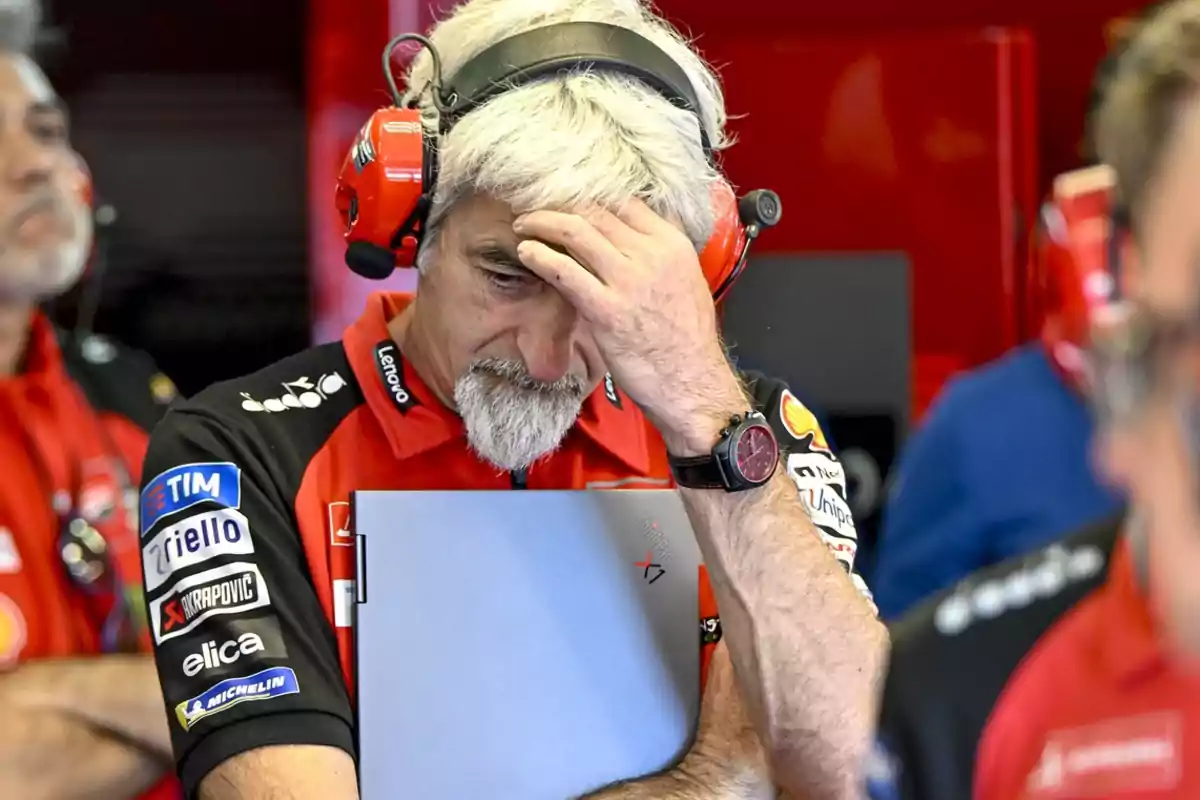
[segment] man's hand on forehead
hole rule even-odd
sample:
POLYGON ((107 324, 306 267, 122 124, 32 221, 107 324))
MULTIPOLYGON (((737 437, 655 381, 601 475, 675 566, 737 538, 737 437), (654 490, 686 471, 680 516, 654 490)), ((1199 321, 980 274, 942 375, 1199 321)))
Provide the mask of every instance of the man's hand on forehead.
POLYGON ((567 298, 590 324, 615 381, 643 408, 665 436, 696 429, 698 418, 719 410, 726 420, 746 403, 740 387, 727 362, 717 334, 714 304, 692 243, 679 228, 662 218, 640 200, 632 200, 617 211, 595 210, 580 213, 540 210, 518 216, 512 227, 520 239, 516 252, 523 264, 567 298))

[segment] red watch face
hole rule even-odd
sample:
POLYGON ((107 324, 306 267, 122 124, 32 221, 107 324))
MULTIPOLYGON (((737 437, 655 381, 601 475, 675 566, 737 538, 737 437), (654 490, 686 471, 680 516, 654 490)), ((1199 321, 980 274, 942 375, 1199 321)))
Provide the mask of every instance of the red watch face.
POLYGON ((738 470, 747 481, 753 484, 763 483, 771 477, 777 465, 779 456, 778 445, 769 427, 765 424, 755 424, 745 428, 741 433, 735 447, 735 463, 738 470))

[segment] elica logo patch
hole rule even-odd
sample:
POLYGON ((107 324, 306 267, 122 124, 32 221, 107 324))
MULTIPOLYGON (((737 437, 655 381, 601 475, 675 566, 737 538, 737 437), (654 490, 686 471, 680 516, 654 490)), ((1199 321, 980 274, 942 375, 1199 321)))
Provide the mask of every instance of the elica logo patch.
POLYGON ((247 518, 239 510, 226 508, 189 517, 163 529, 143 547, 142 555, 146 591, 154 591, 169 579, 176 571, 197 565, 217 556, 250 554, 255 551, 247 518))
POLYGON ((163 596, 151 602, 149 608, 155 642, 161 643, 186 633, 210 617, 242 612, 270 605, 268 590, 257 566, 249 563, 237 562, 208 570, 182 579, 163 596))
POLYGON ((176 705, 176 716, 183 730, 188 730, 200 720, 244 702, 266 700, 292 694, 298 694, 300 690, 295 673, 291 668, 276 667, 266 669, 249 676, 223 680, 199 695, 176 705))
POLYGON ((400 413, 406 413, 418 403, 408 389, 404 381, 403 368, 401 357, 394 343, 389 340, 376 345, 374 353, 378 371, 382 382, 400 413))
POLYGON ((240 471, 236 465, 228 462, 183 464, 161 473, 146 484, 141 494, 141 534, 145 535, 158 521, 165 517, 209 500, 227 508, 238 508, 240 504, 240 471))
POLYGON ((197 649, 192 639, 192 649, 182 658, 181 671, 185 677, 192 678, 199 674, 228 673, 230 667, 257 663, 260 667, 262 659, 282 659, 287 657, 287 652, 278 623, 271 617, 255 620, 236 620, 223 627, 226 637, 217 636, 201 643, 197 649))

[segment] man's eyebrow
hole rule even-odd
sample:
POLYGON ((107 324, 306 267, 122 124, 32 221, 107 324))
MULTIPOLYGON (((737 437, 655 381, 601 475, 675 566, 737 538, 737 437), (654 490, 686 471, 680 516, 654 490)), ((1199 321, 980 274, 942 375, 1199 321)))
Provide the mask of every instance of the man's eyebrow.
POLYGON ((527 270, 515 253, 496 244, 490 243, 471 249, 472 256, 495 265, 525 271, 527 270))
POLYGON ((65 102, 60 98, 56 96, 49 99, 35 101, 30 104, 27 110, 29 114, 46 114, 50 113, 67 114, 67 108, 65 102))

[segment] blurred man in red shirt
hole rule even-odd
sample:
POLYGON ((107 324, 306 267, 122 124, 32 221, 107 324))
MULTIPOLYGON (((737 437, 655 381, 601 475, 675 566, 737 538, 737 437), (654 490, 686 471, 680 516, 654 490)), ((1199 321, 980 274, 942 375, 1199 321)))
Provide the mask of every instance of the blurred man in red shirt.
POLYGON ((881 732, 869 785, 874 799, 996 800, 1101 797, 1117 800, 1200 797, 1200 566, 1200 213, 1200 0, 1165 3, 1132 35, 1113 72, 1094 122, 1095 147, 1109 174, 1107 188, 1100 186, 1101 170, 1071 203, 1090 193, 1112 209, 1075 222, 1077 240, 1098 239, 1108 276, 1104 303, 1094 311, 1087 383, 1098 413, 1097 462, 1130 500, 1130 511, 1023 559, 976 574, 893 627, 893 657, 882 705, 881 732))
POLYGON ((57 331, 37 307, 38 302, 63 292, 78 280, 91 249, 90 191, 84 166, 69 144, 65 109, 28 51, 38 28, 39 9, 34 2, 6 2, 0 10, 0 464, 0 669, 0 797, 25 800, 97 797, 119 799, 177 796, 177 784, 168 776, 170 744, 152 659, 141 652, 147 641, 139 614, 141 578, 136 535, 136 487, 149 430, 173 397, 174 388, 143 355, 125 351, 98 336, 78 336, 57 331))

